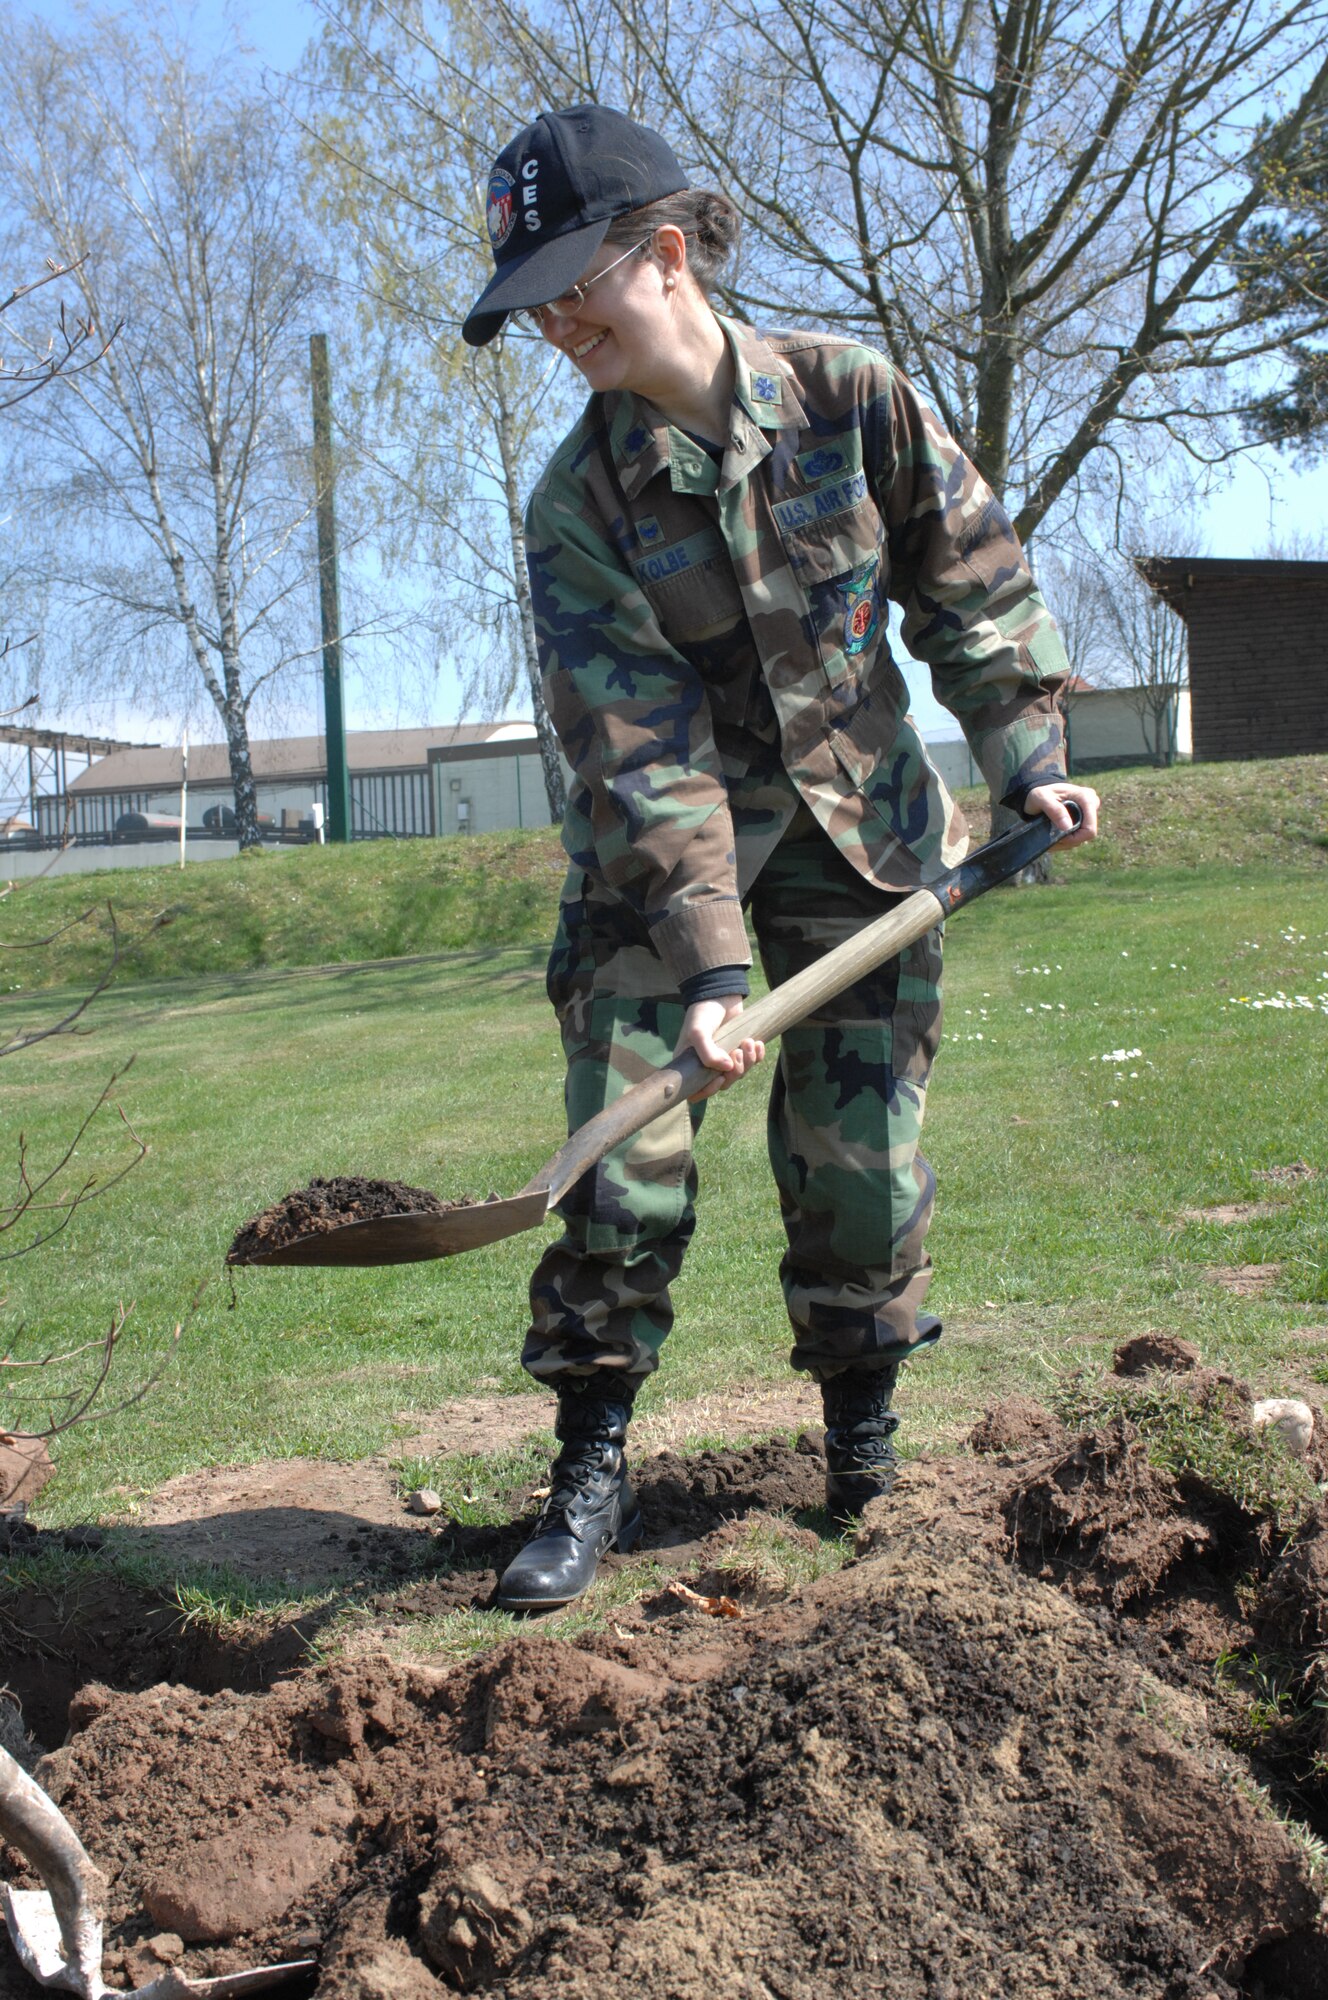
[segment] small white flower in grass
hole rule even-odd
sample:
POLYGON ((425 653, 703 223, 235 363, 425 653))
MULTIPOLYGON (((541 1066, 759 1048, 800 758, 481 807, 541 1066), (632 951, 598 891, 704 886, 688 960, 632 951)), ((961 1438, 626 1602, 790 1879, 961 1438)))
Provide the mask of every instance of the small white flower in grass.
POLYGON ((1119 1100, 1112 1099, 1114 1100, 1108 1100, 1108 1104, 1109 1108, 1120 1108, 1119 1100))
POLYGON ((1141 1057, 1143 1052, 1140 1048, 1126 1049, 1121 1048, 1103 1054, 1098 1059, 1105 1062, 1121 1063, 1141 1057))

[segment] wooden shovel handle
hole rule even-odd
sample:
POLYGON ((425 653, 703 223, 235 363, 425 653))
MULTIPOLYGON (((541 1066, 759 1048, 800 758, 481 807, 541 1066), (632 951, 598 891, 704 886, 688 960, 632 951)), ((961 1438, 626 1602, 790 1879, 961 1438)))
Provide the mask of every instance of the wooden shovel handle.
MULTIPOLYGON (((1040 814, 987 843, 929 886, 913 892, 906 900, 749 1007, 723 1027, 714 1039, 727 1051, 748 1037, 770 1042, 941 922, 945 917, 1032 862, 1061 837, 1040 814)), ((527 1185, 522 1195, 546 1191, 550 1208, 612 1148, 697 1091, 715 1073, 690 1050, 634 1086, 575 1132, 557 1155, 527 1185)), ((1072 830, 1082 822, 1078 806, 1069 802, 1072 830)))
MULTIPOLYGON (((770 1042, 939 923, 946 908, 931 889, 919 889, 897 907, 767 994, 725 1025, 714 1039, 727 1050, 748 1037, 770 1042)), ((548 1188, 550 1207, 610 1150, 699 1089, 715 1072, 690 1050, 634 1086, 579 1129, 522 1193, 548 1188)))

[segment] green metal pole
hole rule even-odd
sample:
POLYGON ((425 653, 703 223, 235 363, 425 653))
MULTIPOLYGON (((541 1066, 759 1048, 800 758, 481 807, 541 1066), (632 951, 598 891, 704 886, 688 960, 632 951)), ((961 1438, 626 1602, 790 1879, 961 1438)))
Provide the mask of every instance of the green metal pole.
POLYGON ((332 446, 330 406, 330 372, 326 334, 316 333, 310 336, 317 532, 327 766, 327 840, 345 844, 351 837, 351 809, 344 712, 334 491, 335 470, 332 446))

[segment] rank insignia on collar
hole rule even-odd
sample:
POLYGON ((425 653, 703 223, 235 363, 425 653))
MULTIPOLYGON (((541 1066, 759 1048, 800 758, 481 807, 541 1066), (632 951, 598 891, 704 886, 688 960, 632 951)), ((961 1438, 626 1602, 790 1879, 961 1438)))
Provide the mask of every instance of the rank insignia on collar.
POLYGON ((627 433, 623 441, 624 450, 631 457, 636 457, 644 450, 650 435, 647 429, 638 424, 627 433))
POLYGON ((751 397, 753 402, 772 405, 779 404, 782 400, 780 384, 778 378, 771 374, 753 371, 751 378, 751 397))

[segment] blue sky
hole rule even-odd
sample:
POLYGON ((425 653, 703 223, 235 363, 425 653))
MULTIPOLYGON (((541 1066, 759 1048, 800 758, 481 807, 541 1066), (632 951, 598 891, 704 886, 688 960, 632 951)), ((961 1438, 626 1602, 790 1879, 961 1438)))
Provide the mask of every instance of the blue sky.
MULTIPOLYGON (((1301 471, 1273 450, 1244 454, 1228 472, 1214 473, 1210 493, 1176 529, 1176 546, 1157 553, 1183 553, 1202 546, 1209 555, 1231 557, 1261 553, 1271 539, 1318 532, 1328 524, 1328 457, 1317 467, 1301 471)), ((320 24, 313 0, 276 0, 259 11, 218 0, 195 0, 194 6, 176 5, 175 16, 203 48, 240 47, 255 65, 281 71, 292 67, 320 24)), ((421 720, 444 722, 456 719, 456 685, 450 673, 439 678, 436 702, 429 714, 398 714, 394 697, 370 692, 369 681, 382 688, 381 668, 360 678, 350 664, 351 727, 421 720)), ((925 668, 911 668, 909 676, 915 714, 925 733, 957 733, 952 720, 932 699, 925 668)), ((16 13, 41 17, 56 27, 76 22, 80 9, 68 0, 14 0, 16 13)), ((65 717, 66 726, 79 727, 81 718, 65 717)), ((116 726, 126 729, 130 719, 122 718, 116 726)), ((94 726, 112 727, 106 719, 94 726)))

